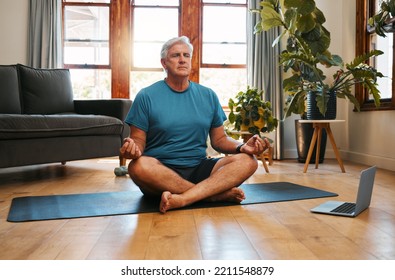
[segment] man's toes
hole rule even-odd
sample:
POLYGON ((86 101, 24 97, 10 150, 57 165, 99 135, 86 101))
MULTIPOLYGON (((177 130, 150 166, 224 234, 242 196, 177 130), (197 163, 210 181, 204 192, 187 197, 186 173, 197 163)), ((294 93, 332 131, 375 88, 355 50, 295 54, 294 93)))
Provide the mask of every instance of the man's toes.
POLYGON ((161 199, 160 206, 159 208, 160 212, 165 213, 168 209, 170 204, 169 200, 171 199, 171 193, 167 191, 166 191, 162 193, 161 199))

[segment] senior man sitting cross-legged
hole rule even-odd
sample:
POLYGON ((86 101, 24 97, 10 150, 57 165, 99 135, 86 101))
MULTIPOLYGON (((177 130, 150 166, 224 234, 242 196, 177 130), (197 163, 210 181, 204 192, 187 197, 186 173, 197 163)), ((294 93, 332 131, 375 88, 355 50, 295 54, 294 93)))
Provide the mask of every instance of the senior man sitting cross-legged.
POLYGON ((214 201, 229 201, 239 203, 245 199, 245 193, 238 187, 255 172, 258 166, 255 156, 262 153, 270 144, 256 135, 243 144, 227 136, 224 130, 223 123, 226 118, 215 92, 208 88, 193 82, 189 81, 193 48, 186 36, 172 39, 163 45, 161 53, 161 63, 168 76, 165 79, 157 82, 139 92, 135 99, 125 122, 130 125, 130 137, 126 138, 120 151, 123 158, 131 159, 128 170, 130 176, 144 194, 161 196, 159 210, 163 213, 171 209, 183 207, 201 200, 214 201), (206 151, 208 134, 210 138, 212 147, 219 152, 235 155, 221 158, 206 158, 206 151))

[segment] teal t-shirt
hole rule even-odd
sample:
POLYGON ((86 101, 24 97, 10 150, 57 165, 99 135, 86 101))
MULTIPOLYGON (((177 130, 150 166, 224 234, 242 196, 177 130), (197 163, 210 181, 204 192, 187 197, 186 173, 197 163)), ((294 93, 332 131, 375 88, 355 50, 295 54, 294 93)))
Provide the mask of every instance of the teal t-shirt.
POLYGON ((165 164, 182 167, 192 167, 198 165, 202 159, 206 158, 207 139, 210 129, 221 126, 226 119, 226 116, 214 91, 197 83, 191 82, 187 90, 180 92, 173 91, 163 80, 143 89, 138 93, 126 118, 125 122, 147 132, 146 148, 143 155, 154 157, 165 164))

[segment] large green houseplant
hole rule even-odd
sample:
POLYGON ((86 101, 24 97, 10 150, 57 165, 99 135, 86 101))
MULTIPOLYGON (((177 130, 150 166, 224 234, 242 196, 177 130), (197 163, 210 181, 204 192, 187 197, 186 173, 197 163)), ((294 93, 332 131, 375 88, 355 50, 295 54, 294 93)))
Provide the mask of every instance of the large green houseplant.
POLYGON ((281 35, 272 43, 276 44, 282 40, 286 40, 286 45, 280 56, 280 62, 286 72, 291 72, 291 76, 283 80, 283 89, 288 96, 286 100, 286 109, 285 118, 294 113, 305 117, 306 109, 306 101, 308 94, 312 94, 321 115, 325 118, 328 108, 329 96, 334 95, 338 98, 348 98, 359 111, 360 105, 351 91, 353 85, 360 84, 373 96, 376 106, 380 104, 380 93, 377 87, 377 78, 384 76, 374 68, 365 63, 369 58, 382 54, 379 49, 355 58, 352 62, 345 64, 340 56, 331 54, 329 50, 330 42, 330 33, 323 25, 326 20, 324 14, 316 5, 314 0, 262 0, 260 9, 252 11, 260 14, 261 19, 255 27, 255 32, 266 31, 276 27, 282 27, 281 35), (322 68, 335 67, 332 80, 327 80, 322 68))
MULTIPOLYGON (((330 32, 323 26, 326 21, 324 14, 316 5, 315 0, 263 0, 261 4, 261 9, 251 11, 260 14, 260 20, 255 27, 255 33, 269 30, 273 28, 280 28, 281 34, 274 40, 273 45, 285 42, 280 58, 280 62, 286 75, 282 85, 286 96, 285 118, 293 114, 297 114, 304 118, 308 118, 309 113, 306 109, 319 108, 320 117, 313 116, 309 118, 327 118, 328 105, 336 105, 336 98, 348 98, 358 111, 361 106, 351 93, 351 89, 354 84, 361 84, 366 87, 369 92, 373 94, 376 105, 378 107, 380 94, 377 88, 376 79, 383 75, 363 62, 370 58, 382 53, 378 50, 357 58, 349 64, 345 64, 340 56, 332 54, 329 50, 331 41, 330 32), (326 78, 323 69, 331 67, 337 68, 332 72, 333 80, 326 78), (314 105, 306 105, 307 101, 315 101, 314 105)), ((304 162, 306 158, 313 131, 312 125, 295 120, 295 128, 298 157, 298 162, 304 162)), ((322 134, 320 162, 324 159, 326 143, 326 133, 322 134)), ((331 114, 330 118, 336 118, 332 115, 333 110, 328 110, 331 114)), ((314 153, 312 158, 316 159, 314 153)))

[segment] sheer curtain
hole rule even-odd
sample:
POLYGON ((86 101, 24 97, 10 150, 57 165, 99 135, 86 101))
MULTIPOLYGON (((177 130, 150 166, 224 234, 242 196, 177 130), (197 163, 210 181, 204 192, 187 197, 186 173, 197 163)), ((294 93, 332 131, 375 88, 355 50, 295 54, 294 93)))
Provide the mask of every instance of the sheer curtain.
POLYGON ((57 68, 62 67, 62 53, 61 30, 61 9, 62 5, 61 0, 30 0, 29 21, 29 37, 28 58, 29 66, 37 68, 57 68))
MULTIPOLYGON (((264 91, 263 99, 271 102, 274 115, 279 121, 279 125, 275 132, 274 158, 279 159, 283 159, 283 122, 281 121, 283 118, 283 103, 284 105, 283 93, 281 85, 281 70, 278 61, 280 50, 279 45, 272 47, 272 43, 276 37, 280 34, 278 30, 273 29, 267 32, 262 32, 258 34, 254 34, 254 26, 260 19, 259 14, 253 13, 248 13, 247 21, 247 79, 250 86, 264 91)), ((260 9, 259 3, 262 2, 259 0, 248 0, 248 9, 260 9)))

